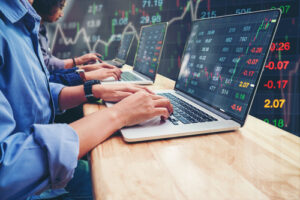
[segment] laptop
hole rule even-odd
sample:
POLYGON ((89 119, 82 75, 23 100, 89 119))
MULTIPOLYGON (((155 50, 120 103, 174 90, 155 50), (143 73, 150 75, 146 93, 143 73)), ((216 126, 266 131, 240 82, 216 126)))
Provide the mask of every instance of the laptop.
POLYGON ((174 108, 174 112, 169 119, 163 122, 157 117, 133 127, 126 127, 120 130, 126 142, 133 142, 191 135, 212 133, 236 130, 243 126, 252 104, 264 67, 281 15, 281 11, 276 9, 274 10, 261 11, 244 14, 232 15, 193 21, 191 33, 185 47, 182 58, 181 69, 176 82, 174 90, 168 90, 156 91, 156 93, 169 98, 174 108))
POLYGON ((127 32, 122 35, 121 43, 118 52, 116 56, 117 57, 112 60, 104 61, 104 62, 115 66, 121 68, 126 62, 129 52, 129 51, 134 39, 134 33, 132 32, 127 32))
POLYGON ((142 27, 141 29, 140 36, 133 66, 133 70, 129 70, 125 71, 121 74, 121 78, 119 81, 114 79, 108 78, 102 81, 103 84, 129 83, 140 84, 145 85, 154 83, 156 75, 160 61, 164 43, 165 36, 167 31, 167 23, 157 23, 159 24, 154 24, 142 27))

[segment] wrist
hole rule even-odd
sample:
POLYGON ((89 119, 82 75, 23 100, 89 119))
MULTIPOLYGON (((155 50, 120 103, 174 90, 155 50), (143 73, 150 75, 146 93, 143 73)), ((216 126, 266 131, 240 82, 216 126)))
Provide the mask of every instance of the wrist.
POLYGON ((95 98, 97 98, 101 99, 101 96, 102 98, 104 92, 104 88, 103 85, 97 84, 95 85, 93 85, 92 90, 92 92, 95 98))
POLYGON ((93 75, 93 73, 87 72, 85 74, 86 80, 94 80, 93 75))
POLYGON ((89 80, 91 81, 86 81, 84 84, 84 90, 85 96, 88 102, 92 103, 96 102, 100 100, 100 98, 94 95, 95 87, 96 86, 101 84, 99 80, 89 80))
POLYGON ((116 125, 118 128, 119 129, 124 128, 122 127, 126 126, 126 115, 127 117, 126 113, 124 116, 124 112, 123 112, 118 108, 115 106, 108 108, 109 110, 110 115, 111 113, 111 121, 116 123, 116 125))
POLYGON ((82 63, 81 64, 81 59, 77 57, 78 58, 74 58, 74 60, 76 64, 77 65, 81 65, 82 63))

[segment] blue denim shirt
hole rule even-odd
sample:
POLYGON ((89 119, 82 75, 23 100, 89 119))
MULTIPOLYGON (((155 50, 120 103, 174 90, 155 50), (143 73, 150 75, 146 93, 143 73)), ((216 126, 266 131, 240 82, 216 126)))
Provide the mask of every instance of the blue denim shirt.
POLYGON ((78 136, 74 130, 69 126, 65 124, 52 124, 55 113, 55 110, 59 110, 58 99, 60 92, 64 86, 58 84, 48 83, 47 70, 44 65, 42 54, 38 42, 38 35, 40 19, 27 0, 1 0, 0 3, 0 198, 4 200, 8 199, 19 200, 41 192, 47 189, 63 188, 73 176, 74 170, 77 164, 77 159, 79 151, 79 141, 78 136))
POLYGON ((51 51, 50 50, 47 35, 47 30, 44 24, 41 24, 40 30, 39 33, 39 41, 41 48, 45 64, 50 74, 50 82, 58 83, 69 86, 74 86, 83 84, 83 80, 81 78, 79 74, 77 74, 75 70, 79 68, 65 69, 64 68, 64 64, 63 60, 61 60, 52 55, 51 51))

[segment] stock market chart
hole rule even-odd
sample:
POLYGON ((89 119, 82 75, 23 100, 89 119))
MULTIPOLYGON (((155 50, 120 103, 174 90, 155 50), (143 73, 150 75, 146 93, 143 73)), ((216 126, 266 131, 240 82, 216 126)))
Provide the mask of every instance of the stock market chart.
POLYGON ((150 25, 146 27, 143 27, 141 31, 140 40, 138 45, 134 63, 134 70, 135 70, 145 75, 153 80, 155 79, 155 77, 159 63, 159 61, 162 51, 163 47, 163 43, 165 36, 167 27, 167 23, 160 23, 158 24, 150 25))
POLYGON ((116 56, 117 59, 124 61, 126 61, 128 54, 128 52, 130 48, 134 37, 134 33, 127 33, 123 34, 123 35, 121 39, 120 46, 118 50, 118 52, 116 56))
POLYGON ((170 22, 161 61, 158 72, 174 80, 178 77, 182 53, 191 28, 191 21, 200 18, 206 18, 230 14, 235 14, 275 8, 279 8, 283 11, 282 19, 268 58, 260 85, 250 114, 261 119, 266 122, 300 136, 299 113, 299 74, 300 54, 299 50, 300 26, 300 6, 298 0, 222 0, 141 0, 67 0, 67 5, 65 9, 65 16, 58 23, 48 26, 53 54, 61 58, 67 58, 80 55, 87 52, 96 51, 104 55, 105 59, 115 58, 123 32, 134 32, 136 40, 132 46, 127 63, 133 64, 140 28, 144 25, 163 22, 170 22))
MULTIPOLYGON (((248 111, 254 92, 257 87, 258 81, 264 66, 264 62, 268 52, 278 21, 280 14, 277 10, 255 13, 199 20, 193 23, 191 34, 187 42, 187 45, 183 55, 183 60, 178 80, 175 88, 208 104, 238 120, 239 122, 243 123, 248 111)), ((279 103, 284 104, 284 102, 279 103)))

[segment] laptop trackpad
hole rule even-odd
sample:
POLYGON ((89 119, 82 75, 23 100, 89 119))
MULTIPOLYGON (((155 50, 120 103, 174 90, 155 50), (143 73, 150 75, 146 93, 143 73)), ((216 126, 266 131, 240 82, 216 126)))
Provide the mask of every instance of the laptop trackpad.
POLYGON ((151 119, 141 123, 136 126, 151 126, 160 125, 164 123, 166 123, 166 121, 161 120, 161 117, 160 116, 156 117, 155 117, 151 119))

